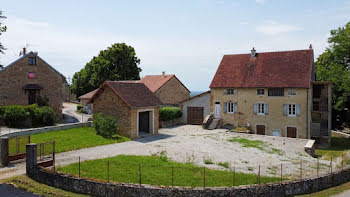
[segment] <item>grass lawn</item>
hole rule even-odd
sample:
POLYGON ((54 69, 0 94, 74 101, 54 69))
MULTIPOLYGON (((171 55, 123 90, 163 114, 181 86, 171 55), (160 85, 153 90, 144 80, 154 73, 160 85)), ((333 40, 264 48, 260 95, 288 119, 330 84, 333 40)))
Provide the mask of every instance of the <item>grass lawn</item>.
MULTIPOLYGON (((110 170, 109 177, 110 181, 128 183, 139 183, 139 164, 141 164, 141 179, 143 184, 147 184, 168 186, 172 186, 172 166, 174 175, 173 180, 175 186, 179 186, 202 187, 204 180, 204 168, 195 165, 191 163, 178 163, 167 159, 166 157, 157 155, 149 156, 135 156, 119 155, 119 156, 103 159, 101 159, 81 162, 81 176, 101 180, 107 180, 107 160, 110 164, 109 169, 110 170)), ((206 186, 233 186, 233 171, 214 170, 206 168, 206 186)), ((235 173, 235 185, 257 184, 257 175, 253 174, 235 173)), ((63 167, 57 167, 58 171, 75 175, 78 175, 79 171, 78 164, 76 163, 63 167)), ((274 182, 281 180, 277 177, 261 177, 261 183, 274 182)))
POLYGON ((346 138, 339 137, 335 136, 332 136, 331 141, 331 146, 330 148, 320 149, 315 149, 315 154, 318 156, 324 158, 322 159, 330 160, 331 157, 336 158, 334 157, 339 157, 343 154, 345 155, 350 149, 350 139, 346 138))
POLYGON ((260 140, 251 140, 244 138, 239 137, 235 137, 227 141, 234 142, 241 144, 242 147, 248 147, 255 148, 268 153, 273 154, 283 155, 285 153, 279 149, 278 149, 271 147, 271 145, 260 140))
MULTIPOLYGON (((64 152, 74 150, 91 147, 128 141, 131 139, 123 136, 117 135, 112 139, 105 138, 99 135, 97 135, 93 127, 82 127, 80 128, 75 128, 71 129, 54 131, 43 133, 36 134, 31 136, 31 143, 38 143, 47 142, 55 140, 55 149, 56 153, 64 152)), ((11 141, 10 139, 10 153, 14 153, 16 149, 15 144, 15 140, 11 141)), ((20 145, 20 149, 25 152, 25 145, 20 145)), ((20 141, 25 143, 27 141, 20 141)))
POLYGON ((38 195, 50 197, 50 196, 54 197, 58 196, 65 197, 79 197, 88 196, 86 195, 78 194, 70 192, 42 184, 35 181, 24 175, 24 176, 13 177, 8 179, 3 180, 2 183, 8 184, 12 184, 17 187, 25 190, 32 193, 38 194, 38 195))

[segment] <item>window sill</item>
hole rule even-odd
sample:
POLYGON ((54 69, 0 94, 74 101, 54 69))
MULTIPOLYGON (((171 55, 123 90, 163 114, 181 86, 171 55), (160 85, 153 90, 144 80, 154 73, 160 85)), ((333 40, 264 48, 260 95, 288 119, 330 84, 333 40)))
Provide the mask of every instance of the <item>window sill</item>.
POLYGON ((236 114, 233 112, 227 112, 227 114, 236 114))
POLYGON ((257 113, 257 115, 261 116, 265 116, 265 114, 261 114, 257 113))
POLYGON ((289 117, 298 117, 295 115, 286 115, 289 117))

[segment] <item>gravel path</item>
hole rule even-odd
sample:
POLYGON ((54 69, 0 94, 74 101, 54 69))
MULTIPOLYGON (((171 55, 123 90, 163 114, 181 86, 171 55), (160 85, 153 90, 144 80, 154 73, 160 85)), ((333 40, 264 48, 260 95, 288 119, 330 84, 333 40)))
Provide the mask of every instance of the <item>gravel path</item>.
MULTIPOLYGON (((80 155, 82 161, 110 157, 123 154, 130 155, 150 155, 164 151, 169 158, 175 161, 182 162, 192 162, 197 165, 204 166, 215 169, 226 169, 216 164, 220 162, 228 162, 231 169, 235 167, 236 171, 240 171, 253 173, 257 173, 258 165, 261 165, 261 174, 266 175, 274 175, 278 176, 280 173, 280 165, 283 164, 283 175, 292 174, 299 176, 300 172, 300 160, 302 160, 303 176, 308 175, 308 172, 316 173, 316 164, 317 160, 304 152, 304 146, 308 140, 244 134, 232 133, 222 129, 212 130, 204 130, 199 126, 187 125, 164 129, 160 129, 160 134, 156 135, 152 135, 132 141, 89 148, 79 150, 56 154, 56 166, 62 166, 77 162, 80 155), (262 148, 244 147, 240 143, 227 141, 235 137, 244 138, 251 140, 259 140, 263 142, 262 148), (215 164, 204 164, 204 160, 210 160, 215 164)), ((0 176, 3 178, 25 173, 24 163, 20 163, 4 168, 0 168, 0 176)), ((326 165, 330 162, 320 160, 320 171, 324 172, 329 169, 326 165)))

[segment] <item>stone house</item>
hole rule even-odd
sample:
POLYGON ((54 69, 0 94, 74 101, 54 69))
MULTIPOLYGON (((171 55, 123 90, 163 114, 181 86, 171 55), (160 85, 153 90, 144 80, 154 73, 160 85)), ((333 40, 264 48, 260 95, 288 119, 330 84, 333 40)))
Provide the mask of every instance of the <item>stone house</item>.
POLYGON ((13 105, 29 105, 37 102, 39 97, 47 97, 49 100, 49 107, 50 105, 61 119, 62 114, 62 105, 66 97, 67 87, 66 78, 60 73, 35 53, 33 52, 25 53, 25 48, 23 51, 23 56, 18 59, 6 67, 0 70, 0 106, 13 105))
POLYGON ((178 105, 180 101, 182 101, 189 98, 190 96, 190 92, 186 87, 175 75, 171 74, 172 75, 166 75, 164 71, 161 75, 148 75, 144 76, 141 80, 138 81, 138 83, 144 83, 160 100, 164 105, 178 105))
POLYGON ((205 117, 210 114, 210 91, 207 91, 202 93, 181 101, 180 104, 182 112, 182 122, 185 124, 191 124, 200 125, 202 124, 205 117))
POLYGON ((145 134, 157 134, 159 127, 159 107, 161 103, 159 99, 142 83, 138 83, 125 81, 106 81, 101 86, 93 95, 90 101, 93 105, 93 114, 101 113, 107 115, 114 116, 119 124, 119 133, 133 139, 145 134))
POLYGON ((302 50, 258 53, 253 49, 250 54, 246 54, 224 55, 222 60, 210 85, 211 92, 210 105, 210 110, 214 117, 221 127, 245 126, 250 128, 253 133, 257 134, 299 138, 315 139, 317 143, 321 142, 326 144, 330 142, 331 117, 331 83, 315 81, 316 79, 313 50, 310 45, 310 49, 302 50))
POLYGON ((97 90, 94 90, 83 95, 78 98, 80 102, 80 105, 89 112, 87 113, 90 114, 92 113, 93 105, 94 104, 90 103, 89 102, 92 97, 97 91, 99 89, 95 89, 97 90))

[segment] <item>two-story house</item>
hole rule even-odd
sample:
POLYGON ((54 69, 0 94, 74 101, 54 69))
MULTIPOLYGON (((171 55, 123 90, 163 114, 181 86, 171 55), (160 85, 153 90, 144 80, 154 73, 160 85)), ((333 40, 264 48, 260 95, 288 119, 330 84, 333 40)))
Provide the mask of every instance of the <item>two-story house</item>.
POLYGON ((221 127, 227 127, 242 126, 249 127, 252 132, 256 134, 298 138, 312 138, 319 142, 326 143, 330 143, 331 113, 331 84, 327 82, 320 82, 316 81, 313 50, 310 45, 310 49, 302 50, 258 53, 253 49, 250 54, 244 54, 224 55, 210 86, 211 91, 210 108, 212 114, 221 127))

